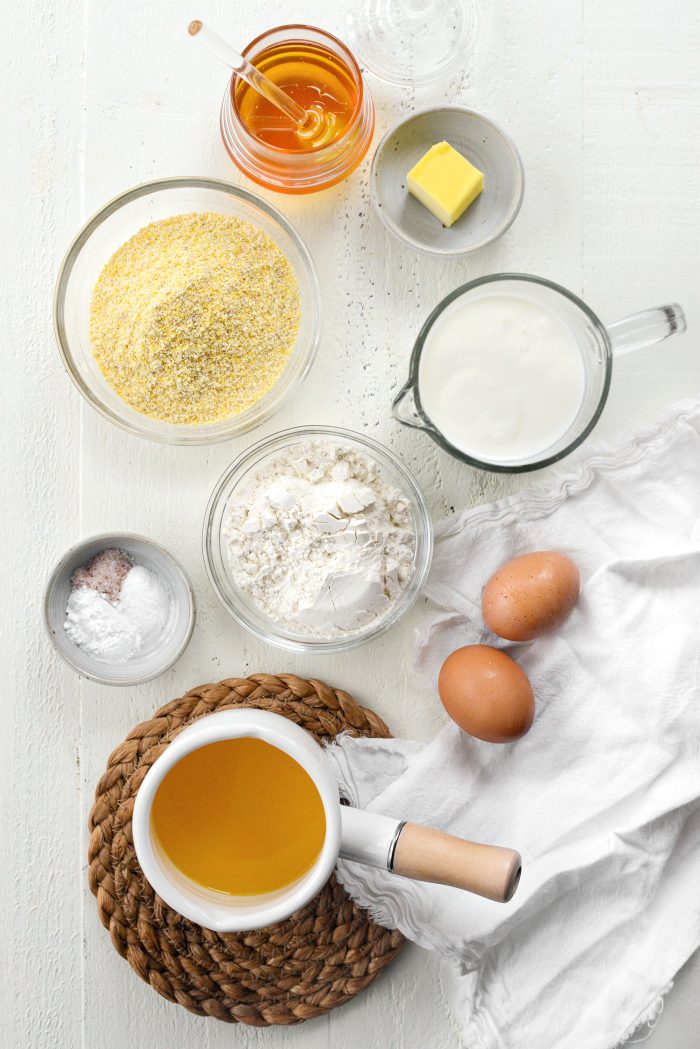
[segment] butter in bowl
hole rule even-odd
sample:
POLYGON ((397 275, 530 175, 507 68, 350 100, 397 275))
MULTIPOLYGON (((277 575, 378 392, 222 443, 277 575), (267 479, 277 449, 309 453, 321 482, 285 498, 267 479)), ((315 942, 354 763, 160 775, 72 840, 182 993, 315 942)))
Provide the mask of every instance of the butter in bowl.
POLYGON ((371 179, 372 198, 379 217, 393 235, 415 249, 439 256, 461 256, 481 248, 502 236, 514 221, 520 209, 524 192, 524 171, 517 148, 507 133, 487 117, 460 106, 445 106, 423 110, 410 116, 388 131, 378 146, 372 166, 371 179))

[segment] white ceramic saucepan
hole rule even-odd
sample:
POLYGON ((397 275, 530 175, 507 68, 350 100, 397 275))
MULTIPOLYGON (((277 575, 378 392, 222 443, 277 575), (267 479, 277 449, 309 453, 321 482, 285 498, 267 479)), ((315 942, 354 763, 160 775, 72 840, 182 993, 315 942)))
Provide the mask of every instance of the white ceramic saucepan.
POLYGON ((510 899, 518 886, 521 868, 520 855, 512 849, 460 840, 440 831, 340 804, 339 792, 332 768, 322 749, 305 730, 280 715, 249 708, 237 708, 204 716, 177 736, 151 767, 138 791, 133 814, 133 840, 139 863, 150 884, 166 903, 192 921, 222 933, 256 929, 284 919, 308 902, 324 886, 339 856, 411 878, 451 885, 504 903, 510 899), (163 854, 151 830, 151 806, 162 779, 185 755, 207 744, 235 738, 260 739, 280 749, 297 761, 314 782, 323 804, 326 824, 325 840, 315 863, 299 880, 274 892, 253 896, 233 896, 206 888, 186 878, 163 854))

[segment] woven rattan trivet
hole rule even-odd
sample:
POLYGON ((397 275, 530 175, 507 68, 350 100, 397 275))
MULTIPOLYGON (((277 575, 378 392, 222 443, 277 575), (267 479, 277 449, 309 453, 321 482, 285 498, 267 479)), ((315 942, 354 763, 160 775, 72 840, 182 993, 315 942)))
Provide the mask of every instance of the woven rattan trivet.
POLYGON ((179 732, 202 715, 235 706, 251 706, 283 714, 323 741, 347 730, 355 736, 389 737, 388 727, 375 713, 357 704, 350 695, 315 680, 304 680, 291 675, 259 675, 200 686, 158 710, 153 718, 136 726, 114 751, 96 789, 96 799, 90 815, 89 885, 96 898, 100 920, 109 930, 114 947, 159 994, 197 1014, 256 1026, 295 1024, 320 1015, 344 1003, 367 987, 400 950, 404 938, 371 922, 366 912, 352 903, 333 876, 316 898, 286 921, 253 933, 220 934, 198 927, 165 905, 146 881, 137 862, 131 838, 131 818, 136 791, 152 763, 179 732))

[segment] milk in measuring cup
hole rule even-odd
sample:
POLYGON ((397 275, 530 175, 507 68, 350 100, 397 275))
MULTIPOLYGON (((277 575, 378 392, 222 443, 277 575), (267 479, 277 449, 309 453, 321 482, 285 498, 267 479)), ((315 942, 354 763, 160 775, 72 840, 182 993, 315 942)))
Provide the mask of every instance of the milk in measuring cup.
POLYGON ((418 385, 421 407, 432 423, 453 446, 472 457, 495 464, 523 460, 544 452, 568 431, 578 412, 584 393, 584 371, 581 353, 575 338, 563 321, 534 302, 512 295, 457 298, 443 313, 429 331, 420 359, 418 385))

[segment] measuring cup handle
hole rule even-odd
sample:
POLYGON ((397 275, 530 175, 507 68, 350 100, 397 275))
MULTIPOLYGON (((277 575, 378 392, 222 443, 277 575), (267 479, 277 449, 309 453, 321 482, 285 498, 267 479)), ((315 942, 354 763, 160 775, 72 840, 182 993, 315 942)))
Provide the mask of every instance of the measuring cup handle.
POLYGON ((607 326, 608 334, 610 338, 614 355, 619 356, 657 343, 676 333, 683 333, 687 327, 685 315, 681 306, 677 304, 669 304, 638 313, 607 326))
POLYGON ((519 853, 512 849, 477 843, 455 837, 436 829, 341 805, 341 857, 391 872, 411 879, 448 885, 468 891, 498 902, 506 902, 512 898, 520 879, 521 861, 519 853))

